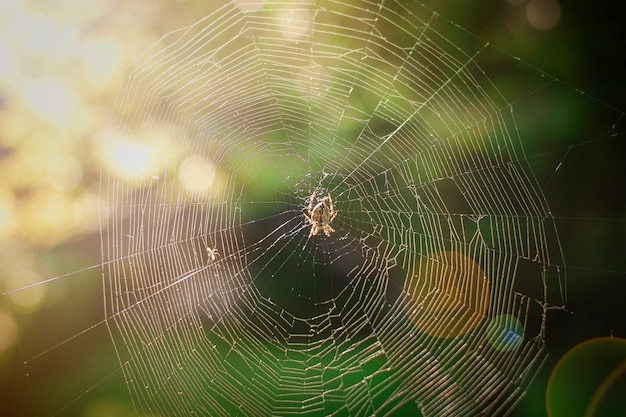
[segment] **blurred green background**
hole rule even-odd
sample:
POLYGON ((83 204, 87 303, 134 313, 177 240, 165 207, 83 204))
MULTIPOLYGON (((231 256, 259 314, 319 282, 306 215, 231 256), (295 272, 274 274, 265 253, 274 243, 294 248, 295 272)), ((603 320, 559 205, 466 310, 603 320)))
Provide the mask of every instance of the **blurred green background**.
MULTIPOLYGON (((127 64, 164 34, 197 21, 221 2, 158 0, 27 1, 5 0, 0 5, 0 288, 2 292, 0 315, 0 416, 49 415, 59 396, 75 399, 63 413, 80 416, 135 415, 102 316, 101 259, 98 214, 100 166, 107 163, 101 145, 123 71, 127 64), (40 361, 38 355, 56 344, 61 344, 40 361), (17 292, 10 291, 45 281, 50 282, 17 292), (28 372, 43 378, 26 378, 28 372)), ((548 319, 547 338, 550 357, 513 416, 545 416, 548 380, 557 363, 571 348, 596 337, 626 337, 626 237, 624 121, 620 110, 626 108, 623 56, 626 47, 622 25, 624 13, 609 2, 557 2, 553 0, 485 0, 477 1, 426 1, 426 5, 477 37, 463 36, 460 42, 471 48, 488 41, 504 51, 502 68, 496 61, 487 74, 505 84, 511 60, 534 80, 543 74, 563 81, 519 104, 531 124, 522 127, 525 150, 556 218, 567 265, 569 311, 554 311, 548 319)), ((592 358, 611 352, 617 358, 624 350, 609 343, 607 347, 592 347, 592 358)), ((612 386, 614 397, 624 390, 618 374, 612 386)), ((598 382, 594 380, 583 389, 596 390, 598 382)), ((606 364, 607 373, 620 363, 606 364)), ((587 375, 583 369, 571 379, 587 375)))

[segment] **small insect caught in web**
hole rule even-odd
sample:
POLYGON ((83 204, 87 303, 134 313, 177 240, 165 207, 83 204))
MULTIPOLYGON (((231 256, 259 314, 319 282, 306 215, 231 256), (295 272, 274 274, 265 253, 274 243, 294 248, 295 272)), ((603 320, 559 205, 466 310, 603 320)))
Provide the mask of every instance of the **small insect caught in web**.
POLYGON ((215 262, 220 254, 216 246, 209 245, 207 240, 203 237, 201 237, 201 247, 203 247, 207 254, 207 264, 213 262, 215 262))
POLYGON ((330 225, 338 214, 338 210, 335 210, 333 202, 330 194, 318 200, 314 206, 316 192, 314 192, 309 199, 309 204, 307 208, 307 213, 304 213, 305 218, 307 223, 311 225, 309 237, 317 235, 321 231, 323 231, 325 235, 329 237, 331 233, 336 231, 330 225))
POLYGON ((216 260, 219 253, 217 249, 217 247, 212 248, 208 247, 206 247, 206 251, 208 256, 208 259, 211 263, 212 262, 216 260))

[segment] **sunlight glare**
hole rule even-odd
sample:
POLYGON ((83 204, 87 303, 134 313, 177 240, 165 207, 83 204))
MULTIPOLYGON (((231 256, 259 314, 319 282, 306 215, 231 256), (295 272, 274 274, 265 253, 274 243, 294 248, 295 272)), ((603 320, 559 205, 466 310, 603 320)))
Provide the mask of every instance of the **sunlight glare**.
POLYGON ((150 166, 150 149, 146 144, 129 142, 119 142, 113 146, 112 153, 112 165, 116 172, 121 175, 128 178, 137 178, 145 176, 150 166))
POLYGON ((63 63, 75 56, 77 49, 79 34, 75 26, 57 21, 50 17, 31 11, 23 10, 12 14, 11 19, 4 22, 3 37, 7 44, 22 55, 32 58, 39 58, 45 60, 48 64, 63 63))
POLYGON ((178 137, 179 132, 173 126, 153 126, 149 123, 140 129, 142 131, 136 135, 123 135, 114 128, 103 130, 95 136, 102 144, 102 158, 104 166, 112 173, 130 182, 137 182, 149 179, 158 179, 162 170, 167 168, 168 160, 176 154, 176 148, 172 145, 173 139, 178 137))
POLYGON ((82 46, 80 53, 80 58, 87 71, 88 82, 92 88, 101 89, 119 72, 124 61, 124 49, 120 42, 113 38, 104 38, 93 39, 86 42, 82 46))
POLYGON ((22 95, 27 105, 40 117, 53 123, 58 126, 70 126, 74 121, 78 105, 78 99, 75 93, 68 88, 58 79, 50 77, 46 77, 25 81, 23 86, 22 95))

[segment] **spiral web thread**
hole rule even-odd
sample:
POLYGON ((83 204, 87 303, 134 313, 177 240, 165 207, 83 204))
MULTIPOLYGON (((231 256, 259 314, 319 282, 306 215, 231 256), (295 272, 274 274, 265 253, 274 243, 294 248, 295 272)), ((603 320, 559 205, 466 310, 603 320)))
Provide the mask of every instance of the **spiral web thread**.
POLYGON ((192 26, 168 35, 134 62, 117 98, 112 131, 161 153, 147 179, 132 184, 106 173, 101 184, 107 205, 103 235, 106 317, 127 383, 138 412, 162 415, 414 415, 435 416, 505 415, 514 408, 546 356, 544 335, 547 306, 564 304, 564 279, 557 268, 561 254, 550 211, 525 161, 513 103, 486 70, 495 51, 483 42, 473 49, 474 38, 417 3, 325 2, 295 4, 267 3, 255 10, 227 4, 192 26), (338 214, 331 223, 334 233, 310 236, 309 210, 329 195, 338 214))

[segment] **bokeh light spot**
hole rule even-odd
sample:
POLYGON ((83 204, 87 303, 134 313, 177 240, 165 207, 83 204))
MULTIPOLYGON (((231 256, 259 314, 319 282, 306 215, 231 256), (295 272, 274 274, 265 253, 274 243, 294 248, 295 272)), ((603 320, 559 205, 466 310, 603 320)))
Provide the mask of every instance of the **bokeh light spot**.
POLYGON ((113 147, 112 156, 112 160, 113 166, 117 172, 123 176, 130 178, 137 178, 145 175, 148 170, 150 159, 150 152, 149 147, 144 144, 128 142, 120 142, 113 147))
POLYGON ((460 336, 474 329, 485 316, 489 303, 489 285, 484 272, 471 258, 458 252, 446 251, 441 251, 422 258, 416 267, 414 275, 410 277, 405 285, 406 301, 405 307, 410 318, 420 330, 432 336, 440 338, 447 338, 460 336))
POLYGON ((561 17, 561 7, 557 0, 530 0, 526 6, 526 16, 529 24, 534 28, 538 30, 549 30, 557 26, 561 17))
POLYGON ((306 37, 310 32, 312 24, 312 17, 310 12, 301 10, 296 10, 288 8, 284 8, 279 12, 277 12, 277 17, 281 22, 280 26, 281 34, 284 38, 293 41, 300 40, 306 37))
POLYGON ((587 341, 576 346, 563 356, 556 365, 549 379, 547 388, 546 399, 547 412, 549 417, 568 417, 572 416, 593 417, 615 416, 624 415, 624 400, 626 396, 626 339, 607 337, 603 337, 587 341))
POLYGON ((521 322, 514 316, 506 314, 496 316, 490 321, 487 330, 487 336, 489 344, 496 349, 500 351, 511 351, 517 349, 523 341, 524 333, 524 328, 521 322))
POLYGON ((138 183, 147 179, 158 179, 162 170, 167 168, 169 158, 176 156, 176 149, 171 144, 173 138, 178 138, 179 133, 175 126, 144 126, 137 135, 122 135, 115 128, 102 130, 96 136, 103 145, 101 158, 106 169, 113 174, 132 183, 138 183))
POLYGON ((212 186, 216 176, 216 169, 214 165, 204 157, 194 155, 186 158, 182 164, 179 173, 179 179, 181 184, 186 190, 192 194, 197 194, 206 193, 212 186))
POLYGON ((41 281, 41 277, 35 272, 29 269, 21 269, 13 271, 12 275, 5 280, 7 291, 12 291, 7 296, 13 309, 21 314, 34 312, 40 308, 45 299, 46 293, 46 288, 42 285, 36 285, 41 281))

